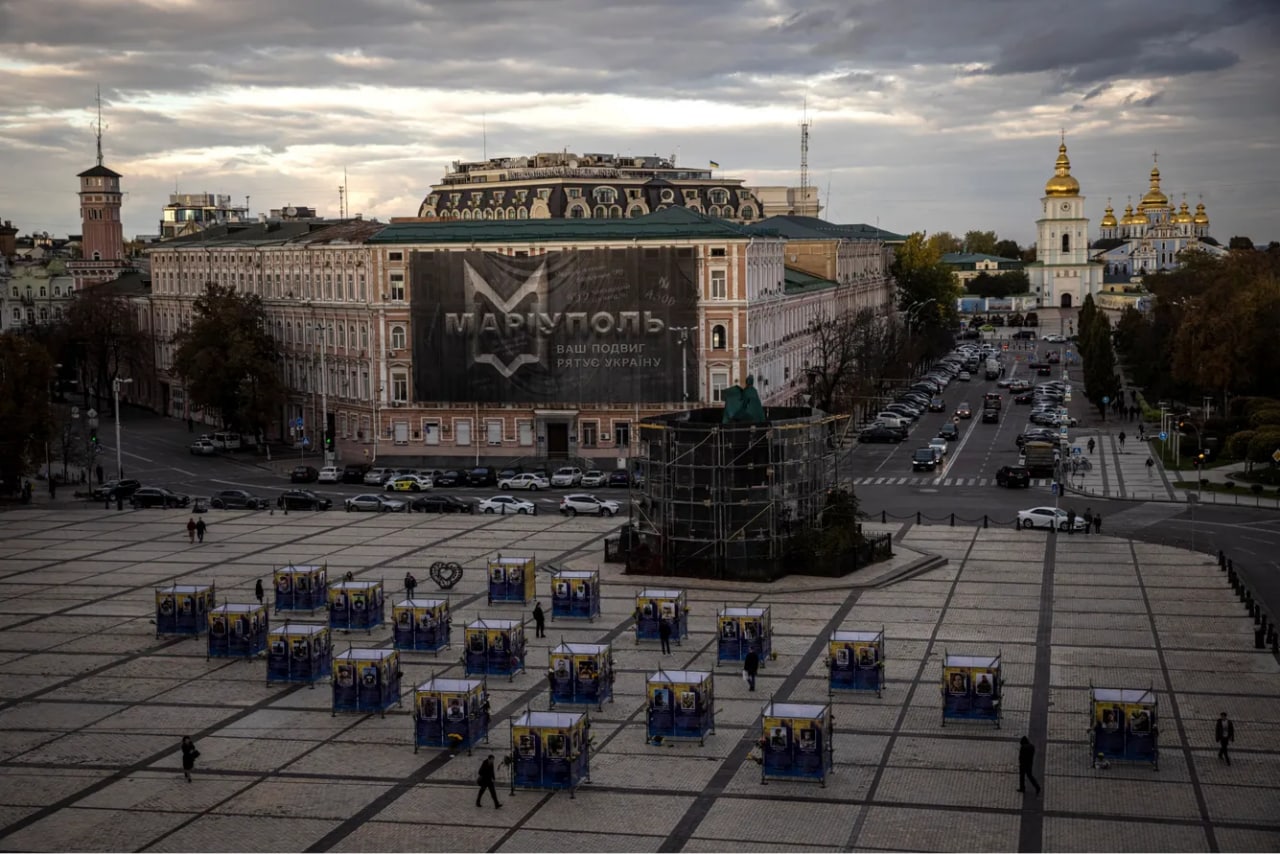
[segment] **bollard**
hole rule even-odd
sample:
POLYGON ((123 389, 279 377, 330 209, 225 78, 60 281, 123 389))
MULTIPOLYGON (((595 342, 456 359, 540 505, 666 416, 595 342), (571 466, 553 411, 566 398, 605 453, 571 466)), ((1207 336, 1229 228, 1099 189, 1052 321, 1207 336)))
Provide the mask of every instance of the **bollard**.
POLYGON ((1218 555, 1218 563, 1221 570, 1226 570, 1226 559, 1224 551, 1219 550, 1218 555))
POLYGON ((1265 633, 1260 629, 1255 629, 1254 636, 1255 649, 1261 650, 1265 649, 1265 633))
POLYGON ((116 502, 116 507, 117 511, 123 511, 123 499, 121 495, 117 495, 116 502))
POLYGON ((955 526, 955 516, 954 512, 950 514, 950 526, 953 527, 955 526))
POLYGON ((1273 632, 1270 637, 1271 651, 1272 649, 1273 654, 1280 654, 1280 636, 1273 632))
POLYGON ((1264 631, 1270 631, 1269 622, 1269 618, 1267 614, 1263 613, 1261 616, 1261 626, 1264 631))
POLYGON ((983 520, 983 528, 988 530, 989 524, 988 516, 984 513, 983 520))
POLYGON ((916 523, 917 525, 921 524, 921 512, 917 510, 916 519, 916 523))
POLYGON ((883 525, 887 523, 887 515, 886 511, 882 509, 882 517, 881 521, 883 525))
POLYGON ((1255 601, 1252 605, 1251 610, 1251 615, 1256 623, 1261 623, 1261 607, 1259 603, 1255 601))
POLYGON ((1234 572, 1233 560, 1228 558, 1227 563, 1228 570, 1231 572, 1234 572))

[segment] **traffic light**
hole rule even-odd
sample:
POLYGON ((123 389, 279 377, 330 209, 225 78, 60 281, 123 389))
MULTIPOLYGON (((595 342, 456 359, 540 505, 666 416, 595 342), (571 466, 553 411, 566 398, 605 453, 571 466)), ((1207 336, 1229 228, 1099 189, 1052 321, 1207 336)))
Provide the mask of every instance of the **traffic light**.
POLYGON ((326 430, 324 434, 324 448, 327 452, 333 449, 333 437, 330 431, 326 430))
POLYGON ((97 428, 90 428, 90 434, 89 438, 91 444, 96 445, 98 444, 97 428))

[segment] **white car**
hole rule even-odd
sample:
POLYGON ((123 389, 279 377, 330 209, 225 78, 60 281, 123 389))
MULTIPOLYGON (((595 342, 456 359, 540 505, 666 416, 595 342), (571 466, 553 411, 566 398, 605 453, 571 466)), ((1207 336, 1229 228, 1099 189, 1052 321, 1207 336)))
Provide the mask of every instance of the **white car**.
POLYGON ((947 440, 942 438, 934 438, 929 441, 928 447, 934 450, 936 456, 939 462, 943 461, 947 454, 948 446, 947 440))
MULTIPOLYGON (((1055 529, 1062 531, 1068 530, 1068 511, 1059 508, 1047 507, 1036 507, 1018 512, 1018 527, 1022 529, 1037 528, 1055 529)), ((1085 530, 1085 523, 1082 517, 1076 516, 1074 522, 1074 530, 1079 531, 1085 530)))
POLYGON ((1053 333, 1042 335, 1042 340, 1049 343, 1064 343, 1065 340, 1064 336, 1053 333))
POLYGON ((592 469, 583 474, 580 483, 583 488, 593 487, 601 487, 605 485, 607 481, 607 476, 603 471, 592 469))
POLYGON ((571 487, 580 485, 583 473, 580 468, 572 467, 562 467, 555 472, 550 479, 551 485, 555 487, 571 487))
POLYGON ((497 485, 498 489, 509 490, 522 489, 532 491, 550 488, 550 481, 545 477, 537 473, 527 472, 514 475, 498 481, 497 485))
POLYGON ((384 489, 389 492, 418 492, 431 489, 433 485, 432 480, 415 474, 398 474, 388 479, 384 485, 384 489))
POLYGON ((499 495, 480 501, 477 507, 479 512, 485 513, 526 514, 532 515, 536 514, 536 506, 530 501, 516 498, 509 495, 499 495))
POLYGON ((341 483, 342 469, 336 466, 325 466, 320 469, 318 476, 318 482, 323 483, 341 483))
POLYGON ((560 512, 565 515, 574 516, 581 514, 597 515, 604 517, 613 517, 619 510, 619 505, 616 501, 600 499, 593 495, 587 494, 571 494, 565 496, 560 503, 560 512))
POLYGON ((204 439, 200 439, 190 445, 189 450, 192 455, 213 455, 217 453, 217 448, 210 440, 204 439))

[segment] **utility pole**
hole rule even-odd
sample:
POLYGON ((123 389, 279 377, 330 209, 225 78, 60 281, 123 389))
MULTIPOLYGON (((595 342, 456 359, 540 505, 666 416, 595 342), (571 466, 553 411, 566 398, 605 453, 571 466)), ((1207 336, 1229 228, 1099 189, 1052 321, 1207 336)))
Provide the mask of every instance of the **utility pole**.
POLYGON ((130 378, 122 378, 116 377, 112 383, 113 388, 115 419, 115 431, 117 466, 117 479, 122 479, 122 460, 121 437, 120 414, 119 406, 120 386, 124 384, 128 384, 134 381, 130 378))
POLYGON ((322 448, 325 465, 332 465, 327 424, 327 379, 326 356, 325 352, 327 344, 326 335, 327 331, 324 324, 316 324, 316 330, 320 332, 320 351, 322 415, 321 426, 322 448))

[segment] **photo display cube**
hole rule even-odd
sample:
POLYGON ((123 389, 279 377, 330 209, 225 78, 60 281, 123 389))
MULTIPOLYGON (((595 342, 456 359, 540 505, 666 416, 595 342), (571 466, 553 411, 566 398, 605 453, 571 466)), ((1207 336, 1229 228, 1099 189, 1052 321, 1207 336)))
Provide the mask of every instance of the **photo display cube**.
POLYGON ((815 781, 824 784, 833 767, 833 730, 830 704, 777 703, 771 701, 762 709, 762 731, 758 746, 761 752, 761 780, 815 781))
POLYGON ((201 584, 173 585, 155 588, 155 621, 157 638, 166 635, 197 636, 208 630, 207 614, 215 607, 215 587, 213 583, 201 584))
POLYGON ((1146 763, 1158 768, 1158 700, 1153 690, 1134 689, 1090 688, 1091 752, 1092 762, 1096 768, 1098 761, 1146 763))
POLYGON ((659 743, 664 740, 696 740, 701 744, 705 742, 705 736, 715 731, 714 675, 707 671, 660 670, 646 677, 647 724, 646 729, 646 743, 659 743))
POLYGON ((393 605, 393 635, 395 648, 400 650, 423 651, 437 651, 450 645, 451 618, 448 601, 443 599, 407 599, 393 605))
POLYGON ((688 635, 688 609, 686 593, 681 589, 668 589, 648 588, 637 591, 634 616, 636 641, 660 641, 660 621, 665 618, 671 626, 671 642, 679 645, 688 635))
POLYGON ((465 749, 470 754, 474 745, 489 741, 490 710, 485 679, 459 679, 433 678, 416 687, 414 693, 414 736, 415 752, 421 747, 448 748, 455 751, 465 749))
POLYGON ((598 571, 560 570, 551 575, 552 607, 551 616, 553 620, 560 618, 593 620, 600 612, 600 580, 598 571))
POLYGON ((273 572, 274 600, 274 609, 277 613, 282 612, 298 611, 311 612, 327 605, 327 567, 316 565, 291 565, 277 569, 273 572))
POLYGON ((227 604, 213 608, 208 614, 207 657, 236 657, 251 658, 266 650, 269 626, 267 606, 256 604, 227 604))
POLYGON ((873 691, 880 697, 885 684, 884 679, 885 647, 883 629, 876 631, 856 631, 838 630, 832 633, 829 639, 827 658, 830 691, 873 691))
POLYGON ((466 675, 497 675, 511 677, 525 669, 526 644, 523 624, 518 621, 503 619, 482 619, 469 623, 464 629, 464 669, 466 675))
POLYGON ((511 720, 511 789, 537 789, 570 790, 571 796, 581 781, 589 781, 589 721, 585 713, 527 711, 511 720))
POLYGON ((532 557, 504 557, 500 555, 489 560, 487 564, 488 600, 490 604, 505 602, 526 604, 532 602, 536 595, 536 563, 532 557))
POLYGON ((400 701, 400 664, 398 651, 383 649, 353 649, 335 654, 332 679, 333 693, 332 712, 379 712, 385 716, 385 710, 400 701))
POLYGON ((1002 684, 1000 668, 1000 656, 982 656, 945 654, 941 689, 942 693, 942 712, 943 726, 947 720, 993 721, 999 728, 1001 715, 1001 698, 1002 684))
POLYGON ((771 653, 771 625, 770 610, 768 606, 756 607, 726 607, 717 612, 717 663, 742 662, 750 651, 755 651, 759 656, 762 667, 771 653))
POLYGON ((329 628, 349 631, 354 630, 370 631, 384 622, 384 608, 383 587, 381 581, 342 581, 329 584, 327 593, 329 628))
POLYGON ((612 700, 613 666, 610 644, 562 643, 549 650, 548 680, 550 685, 550 704, 552 709, 561 704, 595 705, 598 710, 602 709, 604 702, 612 700))
POLYGON ((329 677, 332 672, 332 646, 330 629, 326 626, 302 624, 287 623, 268 632, 267 663, 267 681, 313 683, 329 677))

